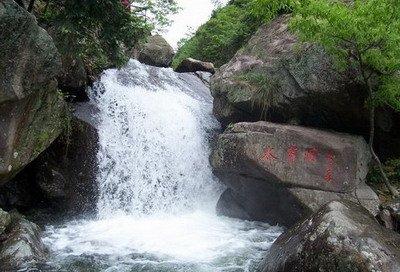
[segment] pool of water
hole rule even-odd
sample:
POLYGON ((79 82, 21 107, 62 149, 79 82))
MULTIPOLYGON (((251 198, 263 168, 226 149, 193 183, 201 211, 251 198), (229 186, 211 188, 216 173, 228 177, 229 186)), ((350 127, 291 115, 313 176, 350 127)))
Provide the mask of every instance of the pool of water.
POLYGON ((149 272, 176 271, 195 272, 224 271, 235 272, 244 271, 255 272, 263 257, 273 241, 280 235, 281 229, 264 223, 256 222, 251 222, 217 216, 206 212, 198 211, 177 216, 165 215, 157 215, 138 217, 123 215, 101 220, 71 222, 67 224, 58 226, 48 226, 45 233, 44 243, 50 248, 50 260, 42 271, 74 271, 87 272, 92 271, 123 272, 149 272))

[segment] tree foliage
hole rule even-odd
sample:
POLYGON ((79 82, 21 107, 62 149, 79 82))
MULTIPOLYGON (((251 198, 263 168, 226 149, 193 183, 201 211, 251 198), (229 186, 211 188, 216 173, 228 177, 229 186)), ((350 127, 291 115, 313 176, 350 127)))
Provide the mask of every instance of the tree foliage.
POLYGON ((375 123, 375 106, 389 106, 395 109, 400 109, 400 13, 400 0, 361 0, 347 1, 321 0, 305 0, 296 3, 294 19, 291 24, 293 30, 297 32, 304 41, 313 42, 321 45, 332 54, 340 67, 354 70, 356 79, 363 83, 369 98, 368 103, 370 111, 370 135, 369 142, 372 155, 388 188, 393 195, 399 195, 397 191, 391 186, 380 161, 373 148, 375 123))
POLYGON ((291 24, 294 31, 305 41, 315 42, 321 45, 333 55, 340 68, 354 68, 357 72, 357 79, 366 84, 372 84, 373 88, 370 100, 373 106, 382 105, 388 105, 400 111, 400 79, 399 75, 400 67, 400 0, 358 0, 348 3, 342 1, 320 0, 308 0, 297 4, 294 18, 291 24))
POLYGON ((249 2, 249 11, 251 16, 255 18, 255 20, 267 23, 281 13, 288 13, 292 12, 293 8, 294 0, 253 0, 249 2))
POLYGON ((155 28, 157 24, 163 25, 167 23, 167 15, 175 10, 177 4, 173 1, 167 1, 159 0, 155 1, 147 0, 141 0, 133 1, 131 11, 122 5, 120 0, 48 0, 39 12, 39 18, 41 23, 46 25, 48 29, 53 29, 58 32, 57 39, 57 44, 62 54, 73 54, 83 59, 90 68, 96 70, 100 70, 112 65, 119 65, 123 64, 127 57, 124 50, 132 48, 136 43, 150 34, 151 30, 155 28))
POLYGON ((212 62, 218 67, 227 62, 236 52, 256 29, 257 25, 249 20, 246 1, 239 0, 216 10, 209 21, 197 30, 193 37, 184 40, 179 43, 181 45, 173 62, 173 66, 177 66, 183 59, 190 57, 204 61, 212 62))
POLYGON ((187 38, 180 43, 180 47, 172 65, 176 66, 184 59, 190 57, 206 61, 212 62, 218 67, 229 61, 233 56, 248 40, 261 24, 266 23, 275 17, 278 14, 292 11, 292 0, 233 0, 226 7, 218 8, 208 22, 199 28, 197 32, 191 38, 187 38))

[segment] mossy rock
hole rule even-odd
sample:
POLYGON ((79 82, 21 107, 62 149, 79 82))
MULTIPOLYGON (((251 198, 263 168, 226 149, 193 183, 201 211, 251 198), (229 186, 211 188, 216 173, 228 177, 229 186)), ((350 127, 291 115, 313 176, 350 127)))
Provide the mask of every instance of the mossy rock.
POLYGON ((4 184, 48 147, 57 136, 61 133, 66 116, 66 108, 62 95, 58 92, 56 78, 61 68, 60 56, 51 38, 46 31, 39 27, 35 18, 13 1, 5 0, 0 3, 0 35, 2 39, 0 50, 3 53, 0 58, 0 185, 4 184))

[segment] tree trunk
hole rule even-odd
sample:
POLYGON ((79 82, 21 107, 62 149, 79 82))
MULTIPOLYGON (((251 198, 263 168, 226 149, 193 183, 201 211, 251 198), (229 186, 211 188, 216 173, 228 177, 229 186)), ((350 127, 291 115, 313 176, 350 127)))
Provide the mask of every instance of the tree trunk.
POLYGON ((33 10, 34 6, 35 0, 30 0, 30 1, 27 11, 30 12, 33 10))
POLYGON ((15 0, 16 3, 20 6, 25 9, 25 8, 24 4, 22 0, 15 0))
MULTIPOLYGON (((375 152, 373 145, 374 145, 375 127, 375 107, 371 105, 370 108, 370 117, 369 115, 370 123, 369 145, 369 147, 370 151, 375 162, 379 169, 379 171, 387 188, 394 197, 399 197, 399 193, 391 184, 384 170, 381 162, 379 158, 375 152)), ((370 98, 374 97, 371 95, 373 94, 371 84, 370 86, 369 80, 365 78, 367 87, 368 88, 369 96, 370 98)))

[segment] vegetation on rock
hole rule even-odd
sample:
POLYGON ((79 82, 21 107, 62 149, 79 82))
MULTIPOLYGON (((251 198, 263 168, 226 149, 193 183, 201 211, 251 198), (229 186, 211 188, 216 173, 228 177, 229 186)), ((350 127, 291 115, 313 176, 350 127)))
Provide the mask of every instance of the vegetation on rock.
POLYGON ((245 0, 233 0, 225 7, 216 10, 211 19, 197 30, 193 37, 182 40, 181 45, 174 60, 173 65, 175 68, 183 59, 192 58, 214 63, 217 68, 229 61, 237 51, 243 46, 262 23, 267 22, 272 19, 278 14, 290 11, 292 6, 290 0, 253 0, 249 1, 245 0))
POLYGON ((54 29, 57 33, 56 43, 59 50, 62 55, 72 55, 74 59, 82 59, 87 69, 96 73, 110 66, 120 66, 127 60, 128 56, 126 52, 141 40, 149 36, 153 29, 168 24, 168 15, 177 9, 176 1, 158 1, 140 0, 130 1, 132 8, 130 9, 123 5, 121 0, 67 0, 38 0, 36 4, 36 8, 35 12, 40 22, 47 29, 54 29))
POLYGON ((391 186, 378 157, 373 148, 375 124, 375 108, 382 105, 400 109, 400 49, 398 45, 400 41, 400 11, 400 0, 374 0, 356 1, 349 3, 338 1, 322 0, 309 0, 296 5, 294 18, 292 22, 292 27, 304 41, 314 42, 321 45, 332 54, 340 67, 350 69, 354 71, 355 80, 362 82, 368 95, 368 106, 370 110, 370 135, 369 140, 371 152, 379 168, 384 181, 393 195, 398 195, 397 191, 391 186))

